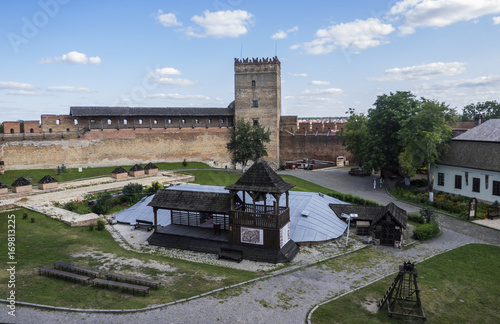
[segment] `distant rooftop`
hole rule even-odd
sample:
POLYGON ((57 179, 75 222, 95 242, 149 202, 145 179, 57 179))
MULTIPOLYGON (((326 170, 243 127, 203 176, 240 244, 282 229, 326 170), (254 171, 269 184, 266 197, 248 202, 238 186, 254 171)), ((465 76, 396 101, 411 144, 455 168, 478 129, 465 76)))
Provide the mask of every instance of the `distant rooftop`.
POLYGON ((490 119, 483 123, 454 138, 453 140, 458 141, 458 140, 465 141, 473 141, 496 142, 500 142, 500 119, 490 119))
POLYGON ((186 107, 119 107, 97 106, 74 106, 70 108, 70 115, 76 117, 109 117, 113 116, 120 117, 148 116, 155 117, 195 116, 233 116, 235 111, 231 108, 219 108, 209 107, 205 108, 199 107, 200 108, 186 107))

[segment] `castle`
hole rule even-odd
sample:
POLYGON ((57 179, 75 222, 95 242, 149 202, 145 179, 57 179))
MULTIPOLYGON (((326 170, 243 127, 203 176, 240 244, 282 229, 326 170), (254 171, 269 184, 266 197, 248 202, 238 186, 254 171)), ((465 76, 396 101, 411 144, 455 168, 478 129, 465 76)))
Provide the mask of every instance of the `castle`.
POLYGON ((202 108, 158 107, 70 107, 70 115, 41 115, 41 121, 23 121, 23 133, 20 122, 4 122, 4 133, 1 138, 0 161, 4 161, 6 170, 19 169, 52 168, 63 163, 68 167, 88 167, 126 165, 151 161, 173 162, 182 160, 199 161, 218 167, 231 166, 231 157, 226 148, 235 120, 242 118, 254 124, 258 124, 271 131, 271 141, 266 146, 268 155, 265 159, 274 169, 287 160, 301 160, 305 158, 334 161, 338 155, 349 155, 342 146, 342 139, 333 135, 334 131, 342 131, 342 125, 332 124, 299 124, 297 116, 281 116, 281 64, 278 57, 270 58, 234 59, 234 100, 226 107, 202 108))

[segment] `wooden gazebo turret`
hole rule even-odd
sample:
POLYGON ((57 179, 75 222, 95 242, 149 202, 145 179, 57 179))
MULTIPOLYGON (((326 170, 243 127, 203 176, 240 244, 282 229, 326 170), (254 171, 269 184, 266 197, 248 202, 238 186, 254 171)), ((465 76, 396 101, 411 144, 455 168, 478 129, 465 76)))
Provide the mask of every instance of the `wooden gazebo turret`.
POLYGON ((262 160, 258 159, 256 163, 250 167, 236 183, 224 188, 230 191, 231 199, 231 208, 229 220, 230 227, 229 242, 236 244, 249 244, 260 245, 266 248, 276 249, 280 249, 290 241, 290 223, 289 200, 289 190, 295 185, 287 183, 262 160), (286 196, 285 206, 280 206, 280 198, 284 193, 286 196), (243 191, 242 202, 235 198, 238 191, 243 191), (269 205, 266 198, 269 193, 274 199, 269 205), (247 201, 247 195, 251 197, 251 201, 247 201))

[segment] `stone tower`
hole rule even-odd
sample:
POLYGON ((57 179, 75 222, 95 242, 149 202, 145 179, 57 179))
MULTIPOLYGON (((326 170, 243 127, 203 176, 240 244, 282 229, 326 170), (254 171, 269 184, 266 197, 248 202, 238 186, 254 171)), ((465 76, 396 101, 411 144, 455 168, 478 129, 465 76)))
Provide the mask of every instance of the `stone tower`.
POLYGON ((274 168, 279 167, 279 127, 281 112, 281 79, 280 62, 277 57, 259 59, 257 58, 240 60, 235 58, 234 71, 235 69, 235 120, 242 118, 246 121, 258 124, 271 131, 271 142, 266 144, 268 155, 265 159, 274 168))

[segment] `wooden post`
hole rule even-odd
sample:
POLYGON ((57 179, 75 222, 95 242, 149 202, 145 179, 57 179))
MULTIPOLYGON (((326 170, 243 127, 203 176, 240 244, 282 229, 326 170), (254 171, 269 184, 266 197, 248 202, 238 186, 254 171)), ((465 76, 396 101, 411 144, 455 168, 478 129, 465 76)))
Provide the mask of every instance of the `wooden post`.
POLYGON ((157 207, 153 207, 154 215, 154 227, 156 233, 157 230, 157 213, 158 209, 157 207))

